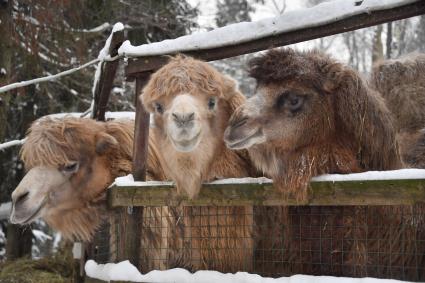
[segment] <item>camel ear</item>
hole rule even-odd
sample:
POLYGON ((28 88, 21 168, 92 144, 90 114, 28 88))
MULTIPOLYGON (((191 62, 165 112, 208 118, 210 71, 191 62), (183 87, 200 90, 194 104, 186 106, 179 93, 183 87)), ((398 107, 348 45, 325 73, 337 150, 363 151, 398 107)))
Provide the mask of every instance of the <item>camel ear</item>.
POLYGON ((96 153, 100 155, 102 155, 109 151, 109 150, 113 149, 118 145, 118 141, 112 136, 106 133, 100 133, 96 135, 96 153))
POLYGON ((230 109, 230 113, 233 113, 239 106, 243 104, 246 100, 245 96, 239 91, 237 83, 234 79, 228 76, 224 76, 223 83, 223 91, 224 99, 229 103, 230 109))

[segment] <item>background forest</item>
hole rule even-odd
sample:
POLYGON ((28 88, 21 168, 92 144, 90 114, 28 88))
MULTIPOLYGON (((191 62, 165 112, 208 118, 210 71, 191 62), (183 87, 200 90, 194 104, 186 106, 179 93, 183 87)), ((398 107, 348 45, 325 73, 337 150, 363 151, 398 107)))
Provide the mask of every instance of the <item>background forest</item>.
MULTIPOLYGON (((135 45, 163 40, 219 27, 238 22, 256 20, 279 15, 291 10, 309 7, 319 4, 323 0, 212 0, 208 1, 192 0, 25 0, 0 0, 0 85, 57 73, 80 65, 97 57, 115 22, 124 23, 128 39, 135 45)), ((14 90, 0 96, 0 142, 23 138, 31 122, 44 115, 61 112, 83 112, 89 108, 91 102, 93 77, 95 70, 94 66, 76 74, 53 81, 14 90)), ((425 15, 374 27, 323 38, 295 45, 292 47, 303 49, 317 48, 328 53, 365 74, 369 72, 374 61, 386 58, 396 58, 410 52, 425 52, 425 15)), ((20 228, 10 224, 4 219, 0 219, 0 261, 29 255, 35 258, 53 253, 60 242, 60 236, 55 234, 40 221, 31 227, 20 228)), ((0 151, 0 204, 9 202, 11 193, 23 176, 24 169, 18 157, 19 147, 0 151)), ((213 62, 217 68, 235 78, 244 94, 250 96, 255 85, 245 72, 246 62, 255 55, 251 54, 213 62)), ((121 64, 119 74, 116 79, 109 105, 109 111, 133 111, 134 85, 125 82, 123 75, 123 64, 121 64)))

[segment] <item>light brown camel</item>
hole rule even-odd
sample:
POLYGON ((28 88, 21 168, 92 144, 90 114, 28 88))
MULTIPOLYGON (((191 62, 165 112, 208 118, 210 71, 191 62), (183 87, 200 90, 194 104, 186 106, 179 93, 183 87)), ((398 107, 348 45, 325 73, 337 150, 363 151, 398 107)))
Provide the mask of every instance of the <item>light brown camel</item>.
POLYGON ((373 67, 371 78, 371 86, 381 93, 385 99, 388 106, 394 116, 398 132, 397 139, 400 146, 400 153, 404 162, 408 165, 415 168, 425 168, 425 68, 425 54, 417 53, 413 53, 404 56, 398 59, 387 60, 376 63, 373 67))
MULTIPOLYGON (((27 225, 38 218, 42 218, 54 229, 61 232, 65 238, 90 241, 97 228, 108 215, 106 211, 106 190, 116 177, 131 173, 134 122, 129 120, 117 120, 104 123, 87 119, 69 117, 57 118, 44 117, 34 122, 28 131, 26 140, 21 150, 21 157, 28 172, 12 194, 13 208, 10 220, 14 223, 27 225)), ((156 150, 154 146, 150 151, 148 163, 148 179, 161 179, 161 168, 154 168, 159 164, 155 157, 156 150)))
MULTIPOLYGON (((188 57, 176 56, 154 74, 143 90, 141 98, 146 109, 153 114, 155 127, 151 130, 151 134, 157 142, 160 149, 158 158, 167 178, 175 182, 178 193, 194 199, 199 194, 202 183, 222 178, 254 176, 256 171, 250 162, 246 151, 232 151, 226 148, 223 141, 223 134, 229 119, 235 108, 244 102, 245 98, 238 90, 234 80, 220 73, 207 63, 188 57)), ((182 218, 176 231, 171 232, 172 237, 178 237, 174 244, 178 257, 174 257, 175 263, 168 264, 197 270, 202 269, 216 269, 224 272, 250 269, 252 258, 252 207, 186 207, 181 210, 176 208, 182 218)))
MULTIPOLYGON (((379 93, 370 89, 355 71, 339 63, 318 51, 300 52, 289 49, 279 49, 269 51, 263 55, 253 59, 250 63, 250 73, 257 81, 257 90, 255 95, 234 112, 224 137, 228 147, 234 149, 248 149, 251 157, 257 166, 272 177, 278 189, 286 195, 291 195, 302 200, 307 197, 308 184, 312 176, 328 173, 347 173, 371 170, 386 170, 402 168, 395 137, 395 131, 390 113, 379 93)), ((370 220, 367 216, 367 207, 354 207, 354 214, 349 217, 344 216, 345 207, 340 207, 340 213, 334 220, 324 217, 324 221, 347 225, 346 230, 332 235, 336 239, 350 239, 350 250, 342 254, 340 262, 354 266, 350 275, 368 275, 367 264, 390 266, 395 264, 394 257, 391 263, 388 259, 382 259, 380 264, 377 259, 370 256, 369 252, 380 250, 379 241, 394 243, 393 253, 404 252, 409 255, 397 262, 402 266, 417 255, 412 245, 418 234, 418 226, 413 224, 401 213, 387 215, 390 208, 380 207, 372 210, 376 218, 382 220, 381 224, 386 229, 379 229, 374 226, 367 229, 370 220), (399 232, 402 227, 411 233, 400 243, 399 232)), ((295 240, 284 247, 290 248, 288 254, 304 264, 307 269, 313 261, 310 254, 305 255, 295 240), (291 246, 297 247, 291 253, 291 246)), ((264 240, 257 244, 262 247, 281 249, 281 244, 276 244, 271 241, 264 240)), ((276 209, 269 212, 275 214, 275 221, 289 212, 276 209)), ((311 241, 309 249, 315 247, 320 251, 322 241, 311 241)), ((321 258, 321 263, 332 262, 333 255, 329 253, 328 258, 321 258)), ((275 226, 264 223, 267 230, 275 226)), ((273 269, 273 263, 265 268, 273 269)), ((348 275, 342 271, 341 275, 348 275)))

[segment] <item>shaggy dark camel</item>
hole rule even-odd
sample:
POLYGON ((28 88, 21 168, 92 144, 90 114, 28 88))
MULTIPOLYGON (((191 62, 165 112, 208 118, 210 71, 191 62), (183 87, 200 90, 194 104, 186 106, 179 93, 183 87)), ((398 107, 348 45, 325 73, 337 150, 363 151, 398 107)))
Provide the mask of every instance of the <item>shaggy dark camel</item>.
POLYGON ((383 61, 374 65, 371 77, 371 85, 383 95, 389 108, 393 114, 397 127, 398 133, 397 137, 400 147, 400 153, 404 162, 411 167, 418 168, 425 168, 425 69, 425 54, 416 53, 406 55, 401 58, 383 61))
MULTIPOLYGON (((250 63, 250 73, 257 81, 256 95, 251 98, 233 114, 225 133, 225 140, 228 147, 234 149, 248 149, 251 157, 257 166, 272 177, 278 190, 286 196, 291 196, 303 200, 307 198, 307 187, 312 176, 328 173, 348 173, 372 170, 386 170, 402 168, 395 136, 396 132, 389 112, 380 94, 370 89, 355 71, 339 63, 318 51, 299 52, 288 49, 270 50, 263 55, 253 59, 250 63)), ((344 253, 341 262, 346 265, 357 266, 351 275, 368 275, 367 264, 378 265, 380 261, 388 266, 396 264, 387 260, 369 257, 369 252, 380 250, 378 238, 385 242, 395 243, 392 251, 409 254, 406 258, 396 258, 399 266, 407 266, 417 252, 412 248, 421 226, 417 220, 422 219, 419 215, 398 213, 388 214, 391 208, 383 207, 373 208, 374 215, 386 229, 367 228, 370 223, 366 207, 355 207, 352 215, 348 217, 343 215, 347 208, 340 207, 340 213, 333 219, 324 217, 323 221, 348 225, 344 232, 334 233, 333 238, 351 238, 349 252, 344 253), (399 242, 399 229, 410 232, 404 242, 399 242), (370 242, 364 239, 375 239, 370 242)), ((263 240, 256 244, 264 249, 287 250, 280 255, 290 261, 309 263, 313 262, 312 255, 303 253, 296 237, 293 242, 279 243, 263 240)), ((274 215, 274 222, 292 224, 288 220, 286 209, 270 209, 269 213, 274 215)), ((290 238, 295 231, 280 232, 276 229, 275 239, 290 238)), ((274 223, 264 223, 264 228, 256 233, 263 234, 265 229, 273 229, 274 223)), ((322 249, 316 245, 322 241, 312 241, 308 249, 322 249)), ((305 271, 309 266, 314 269, 310 264, 304 264, 300 270, 305 271)), ((269 270, 273 268, 273 264, 261 267, 269 270)), ((421 255, 420 262, 425 259, 421 255)), ((332 255, 327 260, 331 261, 332 255)))

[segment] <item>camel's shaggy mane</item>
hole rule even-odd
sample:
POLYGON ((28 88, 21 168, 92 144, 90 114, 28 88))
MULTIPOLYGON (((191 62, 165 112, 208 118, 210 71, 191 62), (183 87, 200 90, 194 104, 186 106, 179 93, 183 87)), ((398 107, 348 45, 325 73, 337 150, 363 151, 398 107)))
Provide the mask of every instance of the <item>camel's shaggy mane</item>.
POLYGON ((28 130, 26 140, 21 150, 21 158, 24 163, 26 168, 30 169, 36 166, 49 166, 59 168, 73 161, 79 160, 84 153, 82 146, 92 146, 91 150, 95 151, 96 139, 96 133, 107 133, 117 139, 118 143, 108 156, 111 161, 118 161, 109 163, 113 166, 114 171, 131 172, 131 167, 133 136, 133 123, 125 120, 118 120, 105 123, 100 123, 90 119, 83 119, 67 116, 63 118, 57 118, 45 117, 36 121, 28 130))
MULTIPOLYGON (((21 150, 21 157, 27 169, 39 166, 50 166, 58 169, 72 161, 78 161, 87 153, 93 154, 98 150, 97 139, 107 134, 115 138, 117 144, 111 144, 106 156, 110 174, 113 178, 131 173, 134 122, 129 120, 117 120, 104 123, 88 119, 76 118, 67 116, 63 118, 44 117, 34 122, 28 131, 26 141, 21 150)), ((80 191, 76 187, 76 193, 81 202, 78 208, 64 212, 59 215, 50 215, 44 220, 55 229, 60 231, 65 238, 89 241, 107 215, 106 210, 106 186, 100 194, 94 195, 88 190, 80 191)), ((99 191, 98 187, 93 190, 99 191)))
POLYGON ((229 94, 234 92, 233 90, 236 86, 235 82, 227 77, 220 73, 214 68, 207 63, 182 55, 178 55, 169 59, 171 60, 163 67, 158 70, 152 77, 148 84, 143 91, 144 95, 142 96, 145 107, 147 107, 149 111, 153 112, 152 102, 162 97, 166 97, 173 96, 180 93, 197 94, 203 94, 209 96, 215 96, 221 98, 226 99, 229 94))

